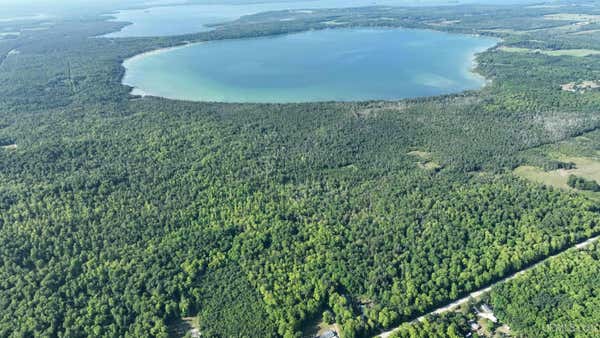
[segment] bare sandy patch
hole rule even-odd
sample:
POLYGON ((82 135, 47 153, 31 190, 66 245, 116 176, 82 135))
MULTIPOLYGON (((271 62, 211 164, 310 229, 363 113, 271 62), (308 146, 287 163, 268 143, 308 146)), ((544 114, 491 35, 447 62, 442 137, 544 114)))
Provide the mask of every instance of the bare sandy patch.
POLYGON ((441 21, 431 22, 427 24, 429 25, 434 26, 448 26, 460 23, 462 21, 460 20, 443 20, 441 21))
POLYGON ((372 117, 376 116, 380 113, 386 111, 395 111, 397 112, 406 110, 408 106, 405 102, 375 102, 369 104, 365 107, 358 107, 352 112, 355 117, 365 118, 368 117, 372 117))
POLYGON ((9 145, 5 145, 1 147, 5 150, 16 150, 18 148, 17 144, 11 144, 9 145))
POLYGON ((588 80, 587 81, 583 81, 578 83, 577 82, 573 82, 561 85, 561 89, 564 91, 573 92, 578 92, 583 93, 590 90, 594 90, 600 88, 600 81, 596 81, 588 80))
POLYGON ((527 33, 526 31, 522 31, 511 29, 503 29, 497 28, 499 29, 484 29, 481 31, 486 32, 496 33, 507 34, 521 35, 527 33))
POLYGON ((344 25, 348 24, 348 22, 342 21, 330 20, 332 21, 327 21, 323 22, 323 24, 331 26, 335 26, 344 25))
POLYGON ((409 152, 406 154, 413 156, 415 156, 423 160, 430 160, 432 157, 431 153, 429 152, 419 150, 415 150, 410 152, 409 152))

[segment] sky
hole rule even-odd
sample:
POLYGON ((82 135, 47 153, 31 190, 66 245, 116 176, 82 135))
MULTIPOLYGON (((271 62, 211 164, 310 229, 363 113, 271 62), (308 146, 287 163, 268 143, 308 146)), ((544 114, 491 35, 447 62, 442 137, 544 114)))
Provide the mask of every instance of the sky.
MULTIPOLYGON (((0 0, 0 9, 1 7, 0 17, 19 16, 25 16, 43 13, 54 15, 61 15, 77 13, 91 13, 118 8, 122 8, 145 3, 151 3, 151 0, 102 0, 98 1, 76 0, 0 0)), ((167 3, 169 0, 165 0, 167 3)))

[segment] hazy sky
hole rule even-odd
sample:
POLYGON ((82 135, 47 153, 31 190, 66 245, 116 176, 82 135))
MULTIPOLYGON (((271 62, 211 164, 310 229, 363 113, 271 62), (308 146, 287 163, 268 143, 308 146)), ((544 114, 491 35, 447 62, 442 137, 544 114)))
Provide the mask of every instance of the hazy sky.
MULTIPOLYGON (((186 3, 207 4, 245 3, 276 2, 295 1, 293 0, 98 0, 94 1, 78 0, 0 0, 0 18, 4 18, 18 16, 25 16, 43 13, 53 15, 93 14, 100 11, 104 11, 128 8, 134 6, 154 6, 158 5, 186 3)), ((405 3, 409 3, 446 2, 450 2, 450 0, 397 0, 398 4, 405 3)), ((495 3, 501 3, 506 2, 501 0, 460 0, 464 2, 495 3)), ((520 0, 507 0, 514 3, 520 0)), ((524 2, 533 2, 526 0, 521 0, 524 2)), ((377 3, 377 0, 372 0, 373 3, 377 3)), ((369 5, 371 1, 365 1, 369 5)))
MULTIPOLYGON (((153 1, 135 0, 98 0, 94 1, 82 0, 0 0, 0 9, 1 7, 0 17, 5 17, 17 15, 29 15, 42 13, 58 15, 79 12, 87 13, 96 12, 100 10, 108 10, 118 8, 128 7, 134 5, 154 2, 153 1)), ((168 2, 168 0, 163 1, 168 2)))

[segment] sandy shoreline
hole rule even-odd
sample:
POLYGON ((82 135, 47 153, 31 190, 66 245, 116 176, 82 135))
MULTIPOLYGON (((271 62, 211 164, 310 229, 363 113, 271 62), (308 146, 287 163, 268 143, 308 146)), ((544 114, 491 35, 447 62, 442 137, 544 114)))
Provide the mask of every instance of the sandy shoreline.
POLYGON ((477 59, 480 53, 481 54, 496 48, 501 45, 504 41, 504 39, 495 37, 488 37, 484 35, 476 34, 472 34, 473 36, 480 37, 492 38, 497 40, 495 44, 487 48, 481 49, 482 50, 476 49, 472 50, 470 54, 470 67, 469 72, 477 78, 484 80, 484 84, 480 90, 489 85, 493 83, 493 79, 485 77, 485 76, 477 71, 478 66, 479 68, 479 63, 477 59))
POLYGON ((470 76, 483 82, 485 86, 489 84, 491 80, 487 78, 476 70, 479 66, 479 63, 477 59, 479 54, 483 53, 488 50, 495 47, 493 46, 488 48, 482 49, 476 49, 472 50, 469 54, 468 63, 468 72, 470 76))
POLYGON ((194 45, 205 43, 204 41, 200 42, 191 42, 187 41, 182 44, 177 46, 168 47, 152 50, 138 54, 123 60, 122 65, 125 69, 125 72, 121 80, 121 84, 127 86, 131 88, 130 95, 146 97, 144 96, 152 96, 152 94, 147 93, 142 89, 127 81, 127 74, 129 70, 131 63, 139 61, 145 58, 176 50, 190 47, 194 45))
POLYGON ((206 42, 185 42, 180 45, 162 48, 152 50, 135 55, 131 57, 127 58, 122 62, 126 69, 126 64, 151 56, 160 54, 171 51, 180 49, 187 48, 194 45, 205 43, 206 42))

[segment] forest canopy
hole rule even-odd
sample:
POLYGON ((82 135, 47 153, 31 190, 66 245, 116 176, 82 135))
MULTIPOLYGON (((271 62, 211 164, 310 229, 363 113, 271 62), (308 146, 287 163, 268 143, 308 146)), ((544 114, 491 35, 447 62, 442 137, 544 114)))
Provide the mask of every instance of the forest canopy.
MULTIPOLYGON (((348 22, 350 26, 424 28, 501 37, 505 46, 551 50, 586 48, 600 50, 598 34, 573 34, 560 28, 578 21, 546 19, 559 11, 600 13, 598 7, 540 8, 474 5, 425 8, 369 8, 313 11, 292 22, 280 20, 283 13, 259 14, 218 26, 213 31, 176 37, 118 39, 97 37, 125 25, 99 16, 57 20, 46 30, 23 30, 21 35, 0 39, 0 336, 165 337, 183 317, 196 317, 204 337, 299 337, 308 321, 328 310, 344 338, 367 336, 414 318, 599 233, 600 211, 596 200, 587 195, 530 182, 512 175, 513 168, 536 159, 523 151, 577 136, 600 127, 600 91, 577 93, 562 90, 560 85, 600 75, 600 57, 519 53, 493 48, 477 56, 477 70, 491 82, 480 91, 394 102, 275 104, 237 104, 195 103, 129 95, 130 88, 121 85, 123 59, 146 51, 198 41, 262 36, 325 28, 324 19, 348 22), (413 152, 428 153, 438 170, 427 170, 413 152)), ((589 318, 586 294, 558 299, 550 294, 537 302, 541 309, 572 306, 573 316, 589 318)), ((493 301, 507 319, 516 317, 515 309, 525 309, 530 320, 536 311, 519 298, 514 305, 500 295, 513 293, 516 284, 508 284, 493 301)), ((515 327, 525 333, 539 326, 522 323, 515 327)), ((581 278, 578 282, 592 288, 594 280, 581 278)), ((582 269, 575 260, 567 264, 568 269, 582 269)), ((561 274, 550 281, 563 285, 561 274)))

